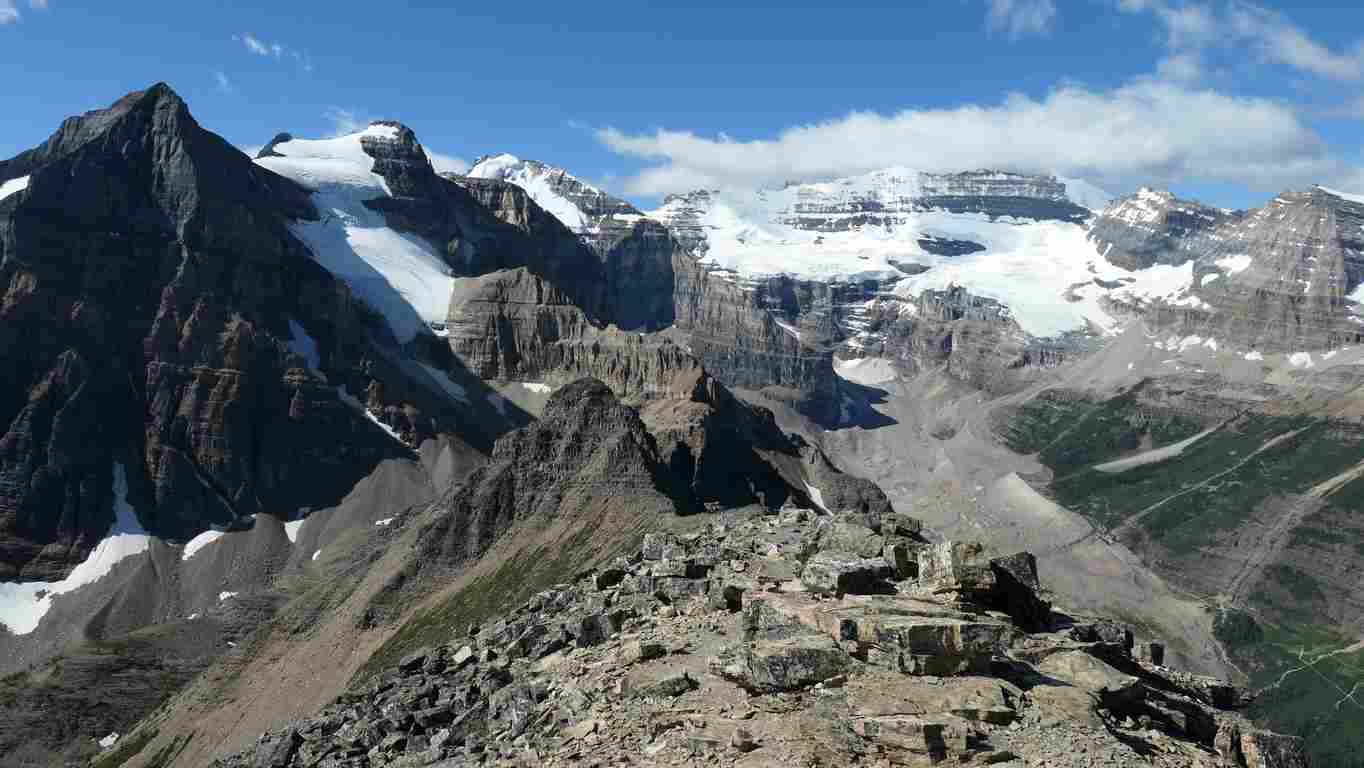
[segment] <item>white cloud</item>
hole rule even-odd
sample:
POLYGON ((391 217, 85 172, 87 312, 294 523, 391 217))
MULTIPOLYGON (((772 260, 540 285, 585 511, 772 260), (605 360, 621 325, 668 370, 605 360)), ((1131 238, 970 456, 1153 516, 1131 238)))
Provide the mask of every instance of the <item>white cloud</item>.
POLYGON ((1315 41, 1280 14, 1258 6, 1238 2, 1231 5, 1229 13, 1234 31, 1242 37, 1254 43, 1268 60, 1331 80, 1354 81, 1364 78, 1364 42, 1357 43, 1348 53, 1337 53, 1315 41))
POLYGON ((232 94, 236 92, 236 86, 224 72, 220 70, 213 70, 213 75, 219 91, 225 94, 232 94))
MULTIPOLYGON (((1220 46, 1238 49, 1249 46, 1258 51, 1265 60, 1327 79, 1345 81, 1364 80, 1364 40, 1347 52, 1336 52, 1314 40, 1280 13, 1243 0, 1230 0, 1219 9, 1206 2, 1175 2, 1171 0, 1117 0, 1118 8, 1132 14, 1149 13, 1156 17, 1165 32, 1165 43, 1172 53, 1171 59, 1196 55, 1199 50, 1220 46)), ((1188 74, 1192 71, 1185 66, 1178 71, 1188 74)))
POLYGON ((656 195, 699 188, 777 184, 785 180, 828 178, 902 165, 930 172, 983 168, 1052 173, 1083 178, 1114 188, 1192 181, 1235 183, 1270 191, 1330 178, 1344 169, 1319 138, 1289 107, 1266 99, 1244 98, 1146 78, 1107 92, 1075 86, 1058 87, 1041 100, 1015 94, 994 105, 971 105, 948 109, 906 110, 892 115, 857 111, 838 119, 788 128, 774 138, 740 142, 723 135, 711 138, 673 129, 633 135, 609 128, 598 131, 598 139, 617 153, 657 162, 629 180, 626 187, 635 194, 656 195))
POLYGON ((462 158, 433 151, 428 148, 425 151, 435 171, 439 173, 451 173, 464 174, 469 170, 470 164, 462 158))
MULTIPOLYGON (((16 23, 21 20, 21 15, 16 0, 0 0, 0 26, 16 23)), ((32 9, 43 11, 47 10, 49 6, 48 0, 29 0, 29 5, 32 9)))
POLYGON ((1199 80, 1203 74, 1203 65, 1201 56, 1195 52, 1185 52, 1168 55, 1157 64, 1157 75, 1163 79, 1181 82, 1193 82, 1199 80))
POLYGON ((233 35, 233 40, 242 43, 250 53, 279 61, 291 59, 306 72, 313 72, 313 66, 310 54, 277 42, 273 43, 264 41, 251 34, 247 33, 239 35, 233 35))
POLYGON ((270 53, 270 47, 250 34, 244 35, 234 35, 233 39, 242 42, 251 53, 267 57, 270 53))
POLYGON ((1012 40, 1017 40, 1028 35, 1045 35, 1049 33, 1056 15, 1056 8, 1053 0, 988 0, 987 25, 992 32, 1003 32, 1012 40))
POLYGON ((357 132, 367 127, 372 120, 361 111, 332 106, 324 112, 323 117, 334 125, 330 135, 333 137, 345 135, 357 132))

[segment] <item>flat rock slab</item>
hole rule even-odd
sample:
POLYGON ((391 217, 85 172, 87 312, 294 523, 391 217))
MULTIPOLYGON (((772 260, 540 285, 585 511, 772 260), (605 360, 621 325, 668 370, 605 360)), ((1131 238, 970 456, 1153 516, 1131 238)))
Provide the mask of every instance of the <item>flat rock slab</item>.
POLYGON ((812 633, 792 637, 756 640, 736 650, 733 662, 722 669, 721 674, 733 680, 750 691, 775 692, 799 689, 843 675, 856 668, 857 662, 833 639, 825 635, 812 633))

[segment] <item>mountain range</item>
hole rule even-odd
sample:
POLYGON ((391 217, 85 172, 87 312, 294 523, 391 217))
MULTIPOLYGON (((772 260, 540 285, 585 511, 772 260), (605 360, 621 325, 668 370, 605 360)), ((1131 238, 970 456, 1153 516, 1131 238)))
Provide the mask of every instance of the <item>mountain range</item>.
POLYGON ((1364 607, 1358 596, 1364 481, 1364 197, 1319 187, 1282 193, 1255 211, 1222 210, 1147 188, 1117 199, 1083 181, 981 169, 941 175, 902 168, 768 189, 694 190, 647 212, 552 165, 498 153, 461 174, 437 172, 411 129, 390 120, 326 140, 277 134, 252 159, 197 123, 179 95, 160 83, 63 123, 47 142, 0 164, 0 714, 0 756, 12 765, 456 765, 571 757, 563 744, 599 734, 611 683, 575 694, 559 664, 607 663, 584 650, 605 642, 674 642, 659 659, 715 658, 645 700, 717 696, 813 715, 827 692, 849 686, 832 746, 758 719, 781 751, 739 738, 714 746, 715 723, 677 723, 618 743, 769 764, 814 760, 1057 760, 1089 742, 1113 760, 1168 751, 1168 765, 1304 765, 1348 765, 1360 743, 1364 607), (1003 703, 866 714, 889 673, 988 687, 1003 703), (999 728, 1064 721, 1065 739, 1031 731, 1024 746, 999 728), (661 535, 681 537, 677 556, 650 551, 661 535), (993 637, 977 658, 961 632, 993 637), (675 745, 659 734, 697 731, 675 745), (719 648, 736 631, 748 645, 719 648))

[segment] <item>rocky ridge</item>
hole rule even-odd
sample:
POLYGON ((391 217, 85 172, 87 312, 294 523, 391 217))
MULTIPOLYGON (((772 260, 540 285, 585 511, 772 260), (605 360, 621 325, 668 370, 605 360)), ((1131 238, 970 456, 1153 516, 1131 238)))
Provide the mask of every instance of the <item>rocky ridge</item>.
POLYGON ((263 736, 253 749, 218 761, 217 766, 409 766, 608 764, 837 765, 931 765, 945 762, 1061 766, 1121 765, 1284 767, 1301 765, 1297 741, 1256 729, 1235 712, 1249 697, 1235 686, 1165 668, 1159 640, 1134 641, 1132 630, 1111 621, 1070 618, 1043 599, 1031 555, 990 556, 977 544, 930 540, 917 520, 896 514, 829 513, 793 507, 765 514, 728 513, 687 533, 649 533, 635 552, 536 595, 483 625, 449 628, 448 641, 416 651, 312 717, 263 736))

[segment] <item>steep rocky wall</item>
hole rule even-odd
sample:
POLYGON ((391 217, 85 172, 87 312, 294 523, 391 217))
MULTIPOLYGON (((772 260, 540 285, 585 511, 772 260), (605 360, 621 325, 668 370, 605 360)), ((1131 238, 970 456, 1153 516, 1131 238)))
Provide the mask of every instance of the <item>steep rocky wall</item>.
POLYGON ((334 501, 381 460, 408 452, 337 395, 341 385, 414 440, 453 428, 452 406, 413 383, 371 337, 368 313, 288 232, 286 219, 315 217, 306 191, 262 168, 193 121, 184 102, 163 84, 125 97, 112 107, 69 120, 44 144, 0 165, 0 178, 29 175, 28 189, 0 201, 0 426, 0 579, 57 580, 100 540, 112 519, 111 463, 124 464, 131 498, 145 527, 162 536, 181 538, 259 511, 279 512, 334 501), (288 347, 304 331, 314 340, 320 372, 288 347))

